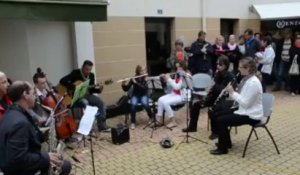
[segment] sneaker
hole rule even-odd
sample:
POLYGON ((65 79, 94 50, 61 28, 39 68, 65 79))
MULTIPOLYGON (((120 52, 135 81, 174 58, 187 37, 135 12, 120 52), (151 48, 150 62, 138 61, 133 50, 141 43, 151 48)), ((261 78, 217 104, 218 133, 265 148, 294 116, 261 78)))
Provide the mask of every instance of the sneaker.
POLYGON ((295 96, 297 95, 293 92, 292 91, 291 96, 295 96))
POLYGON ((131 123, 131 127, 130 127, 133 131, 135 128, 135 123, 131 123))

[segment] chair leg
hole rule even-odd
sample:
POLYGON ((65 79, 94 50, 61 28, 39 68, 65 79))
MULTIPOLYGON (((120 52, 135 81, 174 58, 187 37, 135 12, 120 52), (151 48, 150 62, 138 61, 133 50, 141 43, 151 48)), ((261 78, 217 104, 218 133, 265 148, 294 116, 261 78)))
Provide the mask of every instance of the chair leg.
POLYGON ((129 114, 127 113, 125 113, 125 125, 128 125, 129 114))
POLYGON ((237 130, 237 127, 235 127, 235 132, 236 136, 238 132, 237 130))
POLYGON ((246 153, 247 148, 251 137, 254 130, 253 126, 249 135, 244 148, 243 155, 242 157, 244 158, 246 153))
POLYGON ((254 133, 255 135, 257 140, 259 140, 256 130, 254 128, 254 133))
POLYGON ((264 127, 268 133, 275 147, 278 154, 280 154, 279 150, 275 141, 273 137, 270 132, 266 126, 264 126, 264 127))

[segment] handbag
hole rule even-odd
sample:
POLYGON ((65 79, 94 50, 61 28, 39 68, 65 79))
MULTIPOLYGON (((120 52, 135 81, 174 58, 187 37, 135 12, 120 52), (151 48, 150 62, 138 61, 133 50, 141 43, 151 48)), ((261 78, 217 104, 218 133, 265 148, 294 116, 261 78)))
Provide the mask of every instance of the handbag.
POLYGON ((292 65, 291 66, 289 70, 289 74, 292 75, 299 75, 299 66, 297 60, 298 55, 295 55, 293 59, 292 65))

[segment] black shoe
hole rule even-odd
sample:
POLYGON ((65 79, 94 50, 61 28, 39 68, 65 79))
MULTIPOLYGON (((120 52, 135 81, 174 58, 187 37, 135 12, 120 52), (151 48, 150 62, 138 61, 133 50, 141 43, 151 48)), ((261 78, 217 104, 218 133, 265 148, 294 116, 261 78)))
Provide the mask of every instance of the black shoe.
POLYGON ((224 151, 217 149, 213 150, 210 150, 210 154, 214 155, 218 155, 227 154, 228 152, 229 151, 224 151))
POLYGON ((108 127, 103 128, 99 128, 99 131, 102 132, 111 132, 111 128, 107 126, 108 127))
POLYGON ((197 132, 197 129, 184 128, 183 130, 182 128, 182 132, 197 132))
MULTIPOLYGON (((215 143, 215 146, 218 147, 219 143, 215 143)), ((229 149, 233 148, 232 147, 232 145, 228 146, 229 149)))
POLYGON ((279 91, 282 89, 279 87, 274 87, 272 91, 274 92, 279 91))
POLYGON ((218 135, 213 133, 209 136, 210 141, 211 140, 213 140, 218 138, 218 135))

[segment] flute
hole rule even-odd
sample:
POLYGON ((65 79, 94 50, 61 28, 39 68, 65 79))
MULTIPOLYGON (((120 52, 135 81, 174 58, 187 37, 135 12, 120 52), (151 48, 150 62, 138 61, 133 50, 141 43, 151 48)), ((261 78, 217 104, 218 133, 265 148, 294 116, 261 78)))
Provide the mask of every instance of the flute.
POLYGON ((125 81, 129 81, 128 80, 137 78, 141 77, 148 76, 147 72, 146 74, 144 74, 136 76, 123 79, 116 81, 118 83, 125 81))

